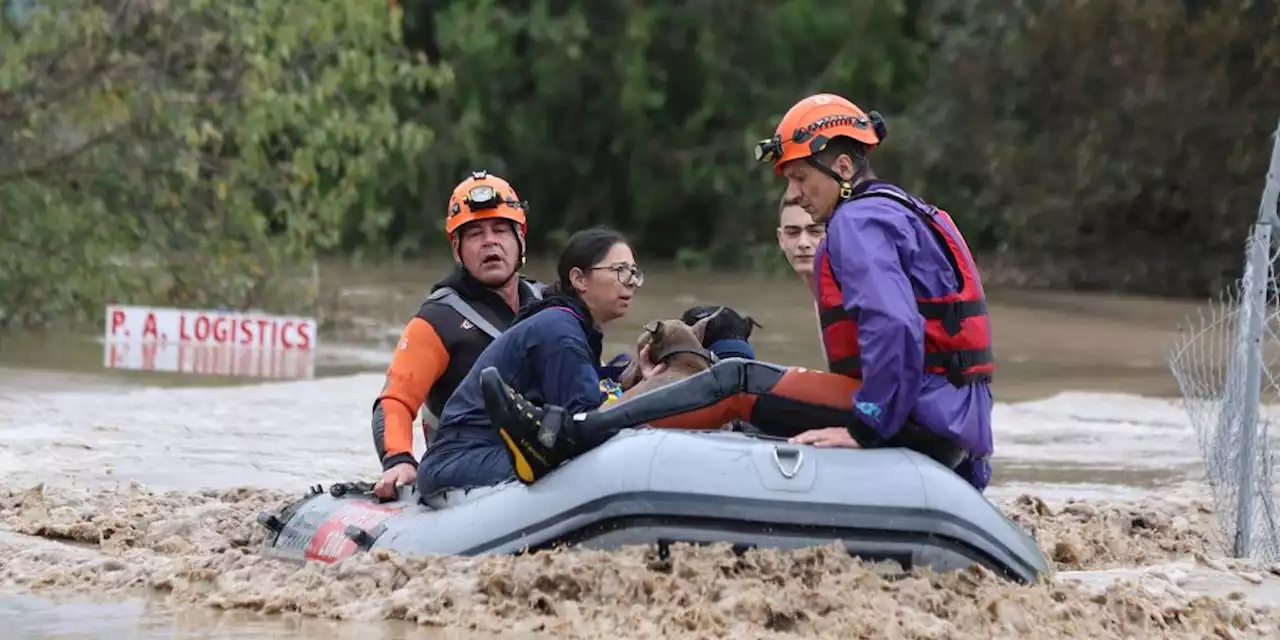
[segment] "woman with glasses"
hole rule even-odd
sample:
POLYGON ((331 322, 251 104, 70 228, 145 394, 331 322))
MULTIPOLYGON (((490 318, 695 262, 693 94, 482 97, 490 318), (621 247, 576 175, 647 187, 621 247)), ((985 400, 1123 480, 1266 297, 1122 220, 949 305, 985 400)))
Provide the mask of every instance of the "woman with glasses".
MULTIPOLYGON (((543 299, 523 307, 508 329, 486 347, 442 409, 438 434, 420 462, 417 478, 418 493, 423 497, 444 490, 489 486, 516 477, 504 446, 485 409, 478 372, 491 366, 526 398, 574 412, 598 408, 607 396, 601 389, 602 326, 624 316, 644 278, 624 237, 612 230, 600 227, 574 233, 558 260, 557 281, 545 291, 543 299)), ((640 353, 641 375, 647 378, 660 371, 648 364, 648 353, 640 353)))

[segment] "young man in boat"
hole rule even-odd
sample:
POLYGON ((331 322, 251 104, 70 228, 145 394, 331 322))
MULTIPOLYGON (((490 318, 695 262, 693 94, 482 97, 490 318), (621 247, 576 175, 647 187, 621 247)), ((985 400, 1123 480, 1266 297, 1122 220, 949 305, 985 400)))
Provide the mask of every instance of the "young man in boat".
POLYGON ((542 297, 543 286, 518 274, 525 261, 526 207, 508 181, 484 171, 476 171, 456 186, 447 204, 445 229, 455 263, 453 271, 433 286, 430 294, 402 332, 382 390, 373 405, 372 437, 384 471, 373 492, 384 499, 395 496, 397 487, 414 483, 418 464, 413 452, 413 423, 420 405, 430 413, 423 416, 424 437, 430 442, 428 421, 439 415, 445 403, 487 345, 509 326, 521 305, 542 297))
MULTIPOLYGON (((814 258, 816 250, 825 236, 826 232, 825 224, 816 220, 800 206, 796 199, 784 193, 780 200, 779 209, 779 226, 777 230, 777 238, 784 257, 793 270, 800 278, 810 292, 814 290, 814 258)), ((818 329, 818 346, 822 346, 820 321, 815 303, 814 310, 814 321, 818 329)))
POLYGON ((776 231, 777 239, 784 256, 791 268, 801 279, 809 289, 813 291, 814 273, 814 259, 816 250, 826 233, 825 225, 821 222, 817 221, 792 198, 784 194, 779 203, 779 225, 776 231))
POLYGON ((799 101, 783 118, 773 137, 759 143, 755 155, 787 180, 786 194, 828 230, 816 254, 815 283, 829 374, 741 359, 724 360, 702 373, 604 410, 575 414, 533 406, 513 391, 492 371, 482 372, 489 412, 502 431, 521 480, 529 484, 572 457, 601 444, 622 429, 646 423, 654 427, 708 429, 730 418, 744 418, 763 431, 815 446, 860 448, 903 447, 918 450, 957 472, 981 492, 990 477, 993 354, 983 286, 964 239, 948 215, 895 185, 876 179, 867 156, 888 134, 883 118, 833 94, 818 94, 799 101))

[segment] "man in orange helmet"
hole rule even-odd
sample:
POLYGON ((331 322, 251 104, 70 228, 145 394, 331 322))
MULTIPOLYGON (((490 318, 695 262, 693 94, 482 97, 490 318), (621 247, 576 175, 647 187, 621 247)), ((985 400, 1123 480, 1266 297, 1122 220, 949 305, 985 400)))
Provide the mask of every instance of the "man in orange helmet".
MULTIPOLYGON (((982 280, 962 234, 946 212, 875 176, 868 156, 888 135, 883 117, 875 111, 867 113, 841 96, 819 93, 799 101, 784 116, 773 137, 757 144, 756 160, 770 163, 788 184, 784 197, 798 203, 816 221, 826 223, 827 233, 815 256, 815 290, 829 370, 862 382, 852 400, 855 416, 887 441, 904 428, 919 428, 953 443, 966 453, 955 469, 980 491, 990 482, 988 458, 993 449, 991 426, 993 400, 990 384, 994 369, 991 332, 982 280)), ((801 434, 792 441, 837 446, 866 446, 855 429, 825 428, 801 434)))
POLYGON ((815 290, 829 372, 817 372, 737 358, 719 361, 709 370, 611 407, 570 416, 554 407, 534 407, 491 372, 482 376, 488 411, 505 436, 511 458, 523 482, 532 483, 565 461, 606 441, 622 429, 643 424, 664 428, 706 429, 738 417, 768 434, 790 437, 793 442, 832 447, 899 447, 915 449, 957 472, 981 492, 990 476, 992 394, 989 385, 994 366, 983 287, 963 238, 946 213, 875 177, 867 156, 888 134, 882 116, 865 112, 844 98, 820 93, 800 101, 787 112, 773 136, 756 146, 756 160, 770 163, 788 181, 785 196, 828 228, 815 256, 815 290))
POLYGON ((521 305, 542 297, 542 285, 517 274, 525 259, 526 207, 508 181, 478 170, 456 186, 448 202, 446 229, 456 267, 452 272, 433 286, 432 291, 403 331, 387 373, 386 382, 373 406, 372 429, 374 442, 384 471, 373 492, 382 498, 394 497, 398 486, 413 484, 418 466, 413 451, 412 425, 419 406, 425 406, 424 437, 430 443, 429 425, 485 347, 510 324, 521 305))

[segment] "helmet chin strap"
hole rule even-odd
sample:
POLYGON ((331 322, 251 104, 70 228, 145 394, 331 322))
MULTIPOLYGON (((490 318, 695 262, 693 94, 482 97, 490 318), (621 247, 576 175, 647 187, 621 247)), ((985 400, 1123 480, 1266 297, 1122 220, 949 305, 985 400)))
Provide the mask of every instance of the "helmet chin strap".
POLYGON ((823 164, 811 155, 805 158, 810 164, 836 181, 839 186, 839 201, 842 202, 851 198, 853 194, 854 184, 865 174, 865 163, 861 163, 856 169, 854 176, 851 180, 847 180, 838 173, 828 166, 823 164))

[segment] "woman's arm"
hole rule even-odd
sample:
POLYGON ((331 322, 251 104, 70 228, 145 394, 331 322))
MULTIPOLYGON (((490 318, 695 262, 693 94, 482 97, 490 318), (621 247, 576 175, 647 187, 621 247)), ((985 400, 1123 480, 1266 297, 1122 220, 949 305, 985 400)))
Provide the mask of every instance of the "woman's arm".
POLYGON ((563 314, 550 310, 542 313, 554 313, 554 320, 546 323, 547 332, 537 332, 537 344, 533 350, 535 357, 535 365, 541 369, 541 394, 545 403, 560 406, 570 413, 593 410, 604 401, 597 369, 597 362, 593 356, 576 318, 567 313, 563 314))

